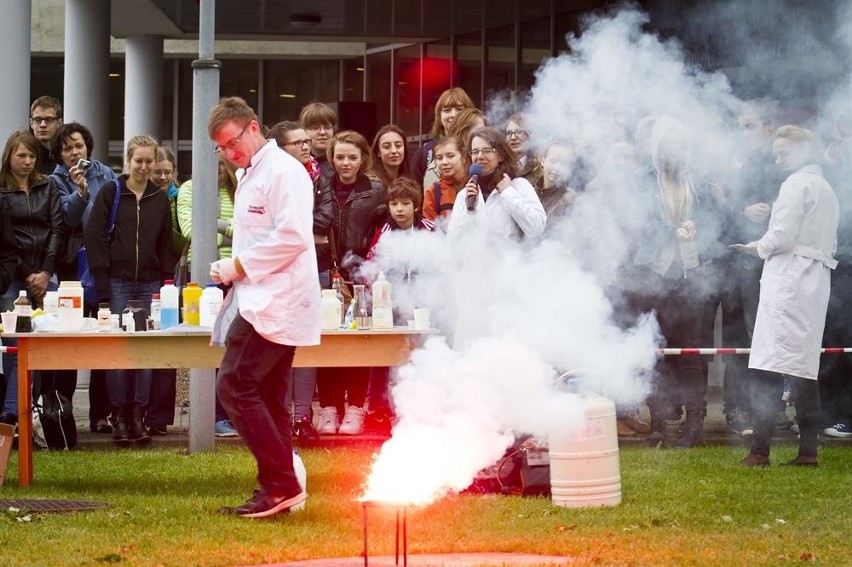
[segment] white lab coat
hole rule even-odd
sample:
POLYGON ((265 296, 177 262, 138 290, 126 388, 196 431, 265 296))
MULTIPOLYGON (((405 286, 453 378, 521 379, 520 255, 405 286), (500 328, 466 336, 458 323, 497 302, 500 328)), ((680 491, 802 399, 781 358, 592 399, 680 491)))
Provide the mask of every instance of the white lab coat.
POLYGON ((785 179, 773 207, 767 231, 758 242, 758 255, 765 260, 761 280, 759 304, 749 359, 749 367, 815 380, 819 371, 820 351, 830 291, 830 270, 836 267, 837 230, 839 217, 839 203, 831 187, 822 176, 821 167, 808 164, 785 179))
POLYGON ((480 222, 485 222, 489 232, 508 238, 521 236, 536 237, 542 234, 546 224, 546 214, 540 200, 531 184, 525 178, 514 178, 511 186, 500 192, 495 188, 486 202, 483 198, 481 190, 477 195, 477 206, 473 212, 466 210, 466 191, 462 190, 457 195, 447 232, 450 237, 457 236, 466 226, 480 222))
POLYGON ((533 238, 541 235, 546 225, 546 213, 537 194, 530 183, 524 178, 512 179, 512 185, 499 193, 496 187, 485 202, 481 190, 477 196, 477 206, 473 212, 467 210, 465 191, 458 192, 447 232, 459 257, 459 269, 454 271, 455 285, 456 322, 454 327, 453 346, 460 348, 471 339, 492 333, 493 316, 480 311, 482 305, 499 305, 501 290, 493 285, 482 285, 483 279, 490 282, 490 274, 495 270, 503 270, 501 256, 505 251, 500 240, 517 241, 522 235, 533 238), (470 290, 476 290, 478 301, 469 301, 470 290))
MULTIPOLYGON (((256 153, 239 181, 235 196, 233 223, 234 229, 232 255, 238 258, 246 273, 245 277, 233 283, 239 313, 261 336, 274 343, 296 346, 315 345, 320 343, 320 290, 313 234, 313 188, 310 178, 302 164, 270 141, 256 153)), ((227 317, 220 317, 221 329, 226 331, 227 317)))

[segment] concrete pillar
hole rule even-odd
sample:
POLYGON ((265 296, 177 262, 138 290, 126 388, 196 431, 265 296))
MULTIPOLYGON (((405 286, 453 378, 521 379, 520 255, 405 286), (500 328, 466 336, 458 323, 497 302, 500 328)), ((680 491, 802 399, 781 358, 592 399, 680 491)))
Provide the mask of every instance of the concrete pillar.
POLYGON ((139 35, 126 38, 125 83, 125 106, 124 110, 125 122, 124 139, 125 147, 128 140, 133 136, 143 134, 151 135, 159 139, 161 135, 160 129, 162 122, 163 54, 163 38, 159 36, 139 35))
POLYGON ((110 0, 65 0, 65 62, 63 110, 65 123, 76 121, 90 128, 95 142, 94 158, 103 162, 108 161, 109 85, 110 37, 110 0))
POLYGON ((0 82, 0 99, 2 106, 0 113, 0 148, 13 130, 27 129, 29 124, 30 84, 31 10, 31 0, 1 0, 0 5, 2 12, 0 19, 0 38, 2 38, 3 54, 0 58, 0 75, 5 79, 0 82))
MULTIPOLYGON (((218 163, 207 129, 209 111, 217 104, 219 96, 219 80, 221 63, 214 59, 215 0, 201 0, 199 16, 199 58, 193 62, 193 80, 192 211, 192 256, 191 277, 203 287, 209 280, 209 264, 217 259, 216 232, 216 223, 218 215, 218 163)), ((189 452, 206 451, 214 449, 215 372, 211 369, 190 369, 190 428, 189 452)))

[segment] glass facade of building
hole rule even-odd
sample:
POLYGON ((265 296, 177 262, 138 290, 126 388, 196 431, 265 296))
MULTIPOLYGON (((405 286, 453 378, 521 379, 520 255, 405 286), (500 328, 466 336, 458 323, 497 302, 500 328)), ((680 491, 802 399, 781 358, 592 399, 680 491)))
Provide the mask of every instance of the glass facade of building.
MULTIPOLYGON (((435 101, 443 90, 455 86, 463 87, 480 108, 490 97, 510 93, 524 94, 534 82, 534 73, 543 60, 566 50, 565 34, 577 30, 580 15, 606 2, 559 2, 548 0, 503 1, 469 0, 462 2, 440 0, 418 3, 418 9, 407 15, 395 14, 396 23, 405 22, 411 29, 394 29, 394 38, 409 32, 412 37, 440 31, 444 36, 426 41, 387 43, 367 37, 365 56, 346 59, 321 59, 311 58, 263 59, 216 53, 222 64, 219 94, 242 96, 255 108, 264 124, 297 119, 302 106, 314 100, 337 105, 340 110, 340 128, 356 128, 369 137, 383 124, 394 123, 403 128, 412 144, 418 144, 431 130, 435 101)), ((166 143, 177 147, 181 177, 189 175, 192 121, 192 58, 168 58, 164 63, 162 119, 160 132, 153 133, 166 143)), ((120 165, 124 118, 124 59, 117 56, 111 60, 110 99, 110 158, 114 165, 120 165)), ((63 93, 62 57, 33 57, 31 93, 63 93)), ((366 32, 382 33, 384 28, 380 20, 367 24, 366 32)))

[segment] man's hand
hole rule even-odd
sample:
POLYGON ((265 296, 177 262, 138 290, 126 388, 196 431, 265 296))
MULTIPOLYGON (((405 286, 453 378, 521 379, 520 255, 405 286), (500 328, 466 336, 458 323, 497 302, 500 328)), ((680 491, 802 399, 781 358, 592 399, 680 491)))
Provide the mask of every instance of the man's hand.
POLYGON ((236 258, 225 258, 211 263, 210 276, 213 282, 218 284, 223 283, 227 285, 242 278, 246 275, 241 271, 241 266, 236 258))
POLYGON ((757 224, 765 224, 771 212, 771 207, 765 203, 755 203, 745 208, 743 212, 745 217, 750 221, 757 224))
POLYGON ((28 289, 28 291, 35 301, 40 302, 46 291, 50 278, 50 274, 43 270, 42 272, 31 274, 27 277, 26 282, 28 289))
POLYGON ((754 241, 747 244, 734 244, 729 246, 733 250, 747 254, 752 256, 759 257, 757 249, 758 241, 754 241))
POLYGON ((695 225, 693 221, 689 220, 681 223, 678 226, 676 230, 676 235, 678 239, 683 240, 690 240, 694 239, 696 232, 695 225))

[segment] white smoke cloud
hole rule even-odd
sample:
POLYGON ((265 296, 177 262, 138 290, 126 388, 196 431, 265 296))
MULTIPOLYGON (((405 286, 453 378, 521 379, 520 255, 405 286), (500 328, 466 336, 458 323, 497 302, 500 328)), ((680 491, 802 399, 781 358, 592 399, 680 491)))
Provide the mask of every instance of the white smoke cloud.
MULTIPOLYGON (((543 62, 523 110, 533 147, 541 153, 553 140, 566 140, 582 158, 576 166, 587 170, 580 180, 599 173, 608 180, 603 191, 581 194, 568 221, 550 231, 547 240, 511 244, 482 231, 451 240, 439 233, 387 233, 379 244, 375 263, 364 267, 363 275, 372 280, 382 268, 393 285, 395 308, 409 312, 415 307, 431 307, 433 322, 449 339, 431 339, 399 373, 392 394, 399 420, 391 438, 378 454, 365 498, 428 501, 468 486, 477 472, 499 458, 514 433, 531 433, 544 438, 551 431, 579 426, 582 410, 577 398, 556 393, 551 381, 565 370, 581 370, 583 388, 602 393, 621 405, 637 404, 647 396, 661 338, 653 313, 625 325, 617 282, 631 242, 630 210, 634 185, 617 181, 631 178, 651 162, 641 146, 636 148, 637 162, 621 171, 606 170, 606 151, 614 140, 633 140, 635 126, 646 116, 666 114, 681 120, 692 137, 686 142, 696 184, 724 180, 735 168, 740 136, 734 125, 741 104, 724 73, 706 71, 691 63, 680 42, 645 31, 648 15, 631 7, 605 17, 590 18, 579 36, 568 38, 571 53, 543 62)), ((489 123, 499 124, 512 112, 511 97, 499 96, 489 102, 489 123)), ((730 25, 737 3, 722 3, 724 11, 713 23, 730 25)))

